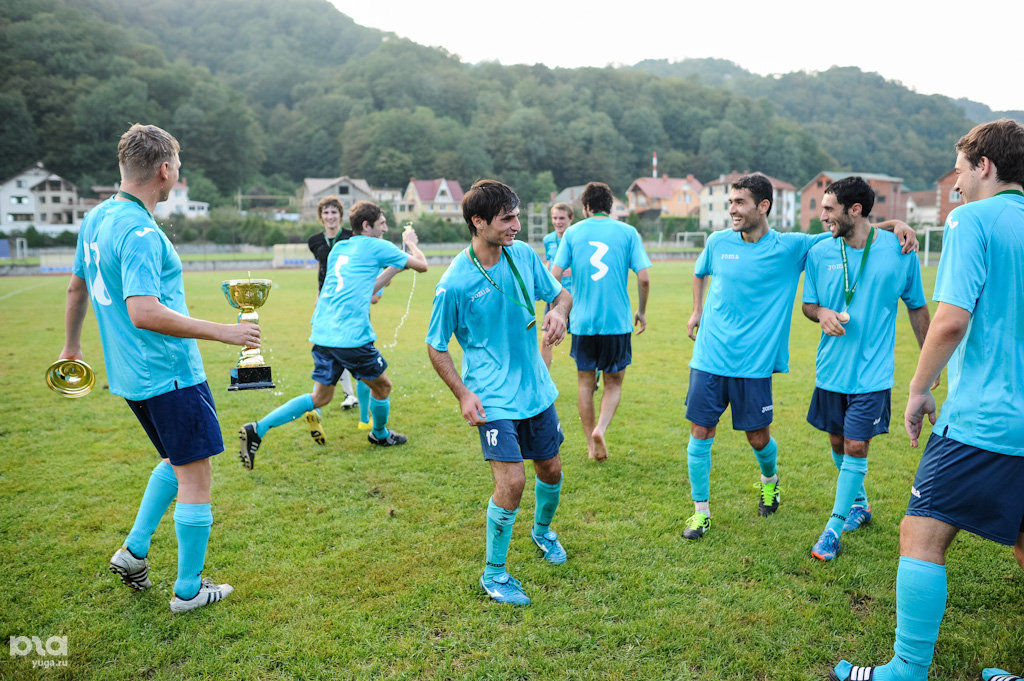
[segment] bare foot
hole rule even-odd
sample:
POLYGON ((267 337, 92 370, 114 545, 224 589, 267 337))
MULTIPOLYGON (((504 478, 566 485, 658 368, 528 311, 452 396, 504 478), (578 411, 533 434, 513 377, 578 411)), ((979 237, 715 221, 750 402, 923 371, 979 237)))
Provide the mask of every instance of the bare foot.
POLYGON ((594 454, 592 458, 600 462, 605 461, 608 457, 608 451, 603 435, 595 431, 592 435, 594 447, 594 454))

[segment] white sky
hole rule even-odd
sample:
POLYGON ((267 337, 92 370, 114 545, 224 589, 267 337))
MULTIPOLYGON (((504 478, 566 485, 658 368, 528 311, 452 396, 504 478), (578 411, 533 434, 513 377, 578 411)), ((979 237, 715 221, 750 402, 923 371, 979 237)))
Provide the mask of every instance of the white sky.
POLYGON ((746 69, 761 74, 828 69, 831 65, 856 66, 898 81, 920 93, 964 97, 986 104, 995 110, 1024 109, 1024 1, 990 0, 976 3, 912 2, 897 0, 840 0, 809 10, 811 3, 781 0, 756 3, 748 1, 606 3, 575 0, 523 0, 499 3, 482 0, 443 0, 436 2, 397 0, 330 0, 338 9, 362 25, 395 33, 421 44, 443 47, 468 62, 493 61, 570 67, 632 64, 647 58, 677 60, 693 57, 728 58, 746 69))

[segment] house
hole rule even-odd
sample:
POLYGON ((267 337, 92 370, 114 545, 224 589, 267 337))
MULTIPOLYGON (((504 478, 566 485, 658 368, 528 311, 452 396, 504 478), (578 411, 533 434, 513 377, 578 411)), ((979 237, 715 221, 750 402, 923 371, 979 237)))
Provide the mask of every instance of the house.
POLYGON ((171 190, 167 200, 156 204, 154 211, 154 217, 165 219, 176 213, 190 219, 209 217, 209 202, 190 201, 187 181, 182 177, 171 190))
POLYGON ((463 190, 457 181, 442 178, 430 180, 419 180, 411 177, 399 204, 397 213, 407 216, 425 214, 437 215, 448 220, 457 221, 462 221, 461 203, 463 196, 463 190))
POLYGON ((76 231, 89 206, 79 198, 77 186, 46 169, 40 161, 0 182, 0 231, 23 231, 32 225, 41 232, 56 233, 66 230, 76 231))
POLYGON ((956 175, 955 171, 950 171, 936 181, 937 189, 937 214, 935 224, 941 226, 945 224, 946 219, 951 211, 963 202, 962 195, 954 188, 956 184, 956 175))
MULTIPOLYGON (((574 216, 573 221, 576 222, 583 219, 583 214, 581 198, 586 185, 577 185, 565 188, 551 197, 551 203, 565 203, 571 206, 574 212, 574 216)), ((618 220, 623 221, 630 215, 630 210, 626 203, 613 196, 613 203, 612 210, 608 217, 618 220)))
MULTIPOLYGON (((731 172, 705 184, 701 192, 699 208, 699 228, 703 230, 719 230, 731 227, 732 221, 729 215, 729 191, 733 183, 748 173, 731 172)), ((795 186, 785 181, 766 175, 773 188, 772 208, 768 218, 770 227, 780 231, 791 231, 796 225, 796 211, 797 199, 795 186)))
POLYGON ((906 201, 906 222, 912 225, 938 225, 938 188, 905 193, 906 201))
POLYGON ((837 180, 852 176, 861 176, 872 188, 876 193, 875 203, 870 216, 876 221, 891 219, 906 220, 906 201, 903 197, 902 178, 894 177, 882 174, 839 171, 822 171, 817 175, 800 190, 800 202, 801 206, 800 225, 801 230, 805 231, 809 228, 811 220, 820 216, 821 201, 828 185, 837 180))
POLYGON ((332 195, 338 197, 347 213, 355 202, 362 200, 374 201, 373 191, 368 184, 365 179, 356 179, 345 176, 333 178, 305 178, 298 192, 300 214, 305 221, 315 222, 317 218, 317 205, 321 199, 332 195))
POLYGON ((703 185, 691 173, 684 178, 658 177, 642 177, 635 180, 627 190, 628 211, 640 214, 649 211, 657 211, 660 216, 671 217, 685 217, 698 215, 700 211, 700 195, 703 185))

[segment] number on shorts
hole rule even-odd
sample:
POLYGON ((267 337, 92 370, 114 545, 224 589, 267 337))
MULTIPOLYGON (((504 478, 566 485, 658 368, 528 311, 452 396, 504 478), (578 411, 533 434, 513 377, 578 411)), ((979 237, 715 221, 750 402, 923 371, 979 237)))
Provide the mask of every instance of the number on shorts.
POLYGON ((498 429, 490 429, 485 432, 486 437, 488 446, 493 447, 497 447, 497 443, 498 429))
POLYGON ((335 292, 341 291, 344 285, 344 281, 341 272, 341 267, 345 265, 349 262, 349 256, 340 253, 336 260, 334 268, 334 273, 337 279, 335 292))
POLYGON ((608 266, 602 262, 602 258, 609 250, 609 246, 603 242, 595 241, 588 241, 589 245, 593 246, 597 249, 590 259, 590 263, 595 267, 596 271, 591 275, 591 279, 595 281, 599 280, 605 276, 609 270, 608 266))

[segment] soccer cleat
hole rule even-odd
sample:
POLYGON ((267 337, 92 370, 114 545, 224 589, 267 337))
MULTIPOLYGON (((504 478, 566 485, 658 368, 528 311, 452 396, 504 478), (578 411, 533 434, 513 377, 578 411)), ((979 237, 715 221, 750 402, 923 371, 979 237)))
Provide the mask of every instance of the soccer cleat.
POLYGON ((557 565, 565 563, 568 555, 558 540, 556 532, 550 530, 539 537, 531 531, 531 537, 533 541, 543 553, 543 558, 552 564, 557 565))
POLYGON ((826 529, 819 537, 811 552, 813 557, 826 562, 833 560, 838 554, 841 548, 839 536, 831 529, 826 529))
POLYGON ((245 469, 250 470, 254 469, 254 460, 258 449, 261 443, 261 438, 257 435, 255 422, 251 422, 243 425, 239 430, 240 445, 239 452, 239 457, 245 469))
POLYGON ((781 497, 780 490, 780 480, 773 483, 759 483, 760 491, 759 498, 758 511, 760 516, 764 517, 776 512, 778 509, 781 497))
POLYGON ((207 578, 202 578, 199 592, 194 598, 186 600, 175 595, 170 603, 170 608, 173 613, 181 613, 218 602, 233 592, 233 587, 228 584, 217 584, 207 578))
POLYGON ((493 599, 498 602, 516 605, 528 605, 531 601, 526 595, 520 582, 514 578, 509 573, 505 572, 491 579, 481 576, 480 583, 485 592, 493 599))
POLYGON ((983 681, 1022 681, 1022 677, 1008 672, 1002 669, 996 668, 986 668, 981 673, 979 678, 983 681))
POLYGON ((405 444, 408 438, 404 435, 391 430, 386 438, 378 439, 372 433, 368 434, 368 441, 372 444, 380 446, 393 446, 405 444))
POLYGON ((341 403, 342 409, 347 410, 351 409, 359 404, 357 397, 354 395, 348 394, 345 399, 341 403))
POLYGON ((148 563, 145 557, 137 559, 125 546, 121 546, 110 559, 109 570, 120 577, 123 583, 133 589, 138 590, 148 589, 152 586, 148 576, 148 563))
POLYGON ((854 666, 843 659, 834 669, 829 670, 829 677, 830 681, 870 681, 873 679, 875 667, 864 667, 854 666))
POLYGON ((360 421, 357 426, 357 429, 365 431, 366 430, 372 430, 372 425, 369 423, 360 421))
POLYGON ((325 445, 326 441, 321 419, 320 415, 316 410, 305 412, 305 416, 309 429, 310 435, 315 442, 319 445, 325 445))
POLYGON ((682 534, 683 537, 690 540, 697 540, 702 538, 710 529, 711 524, 710 517, 706 511, 697 511, 687 519, 685 528, 682 534))
POLYGON ((851 509, 843 527, 843 532, 851 532, 860 528, 871 520, 872 514, 870 507, 855 505, 851 509))

